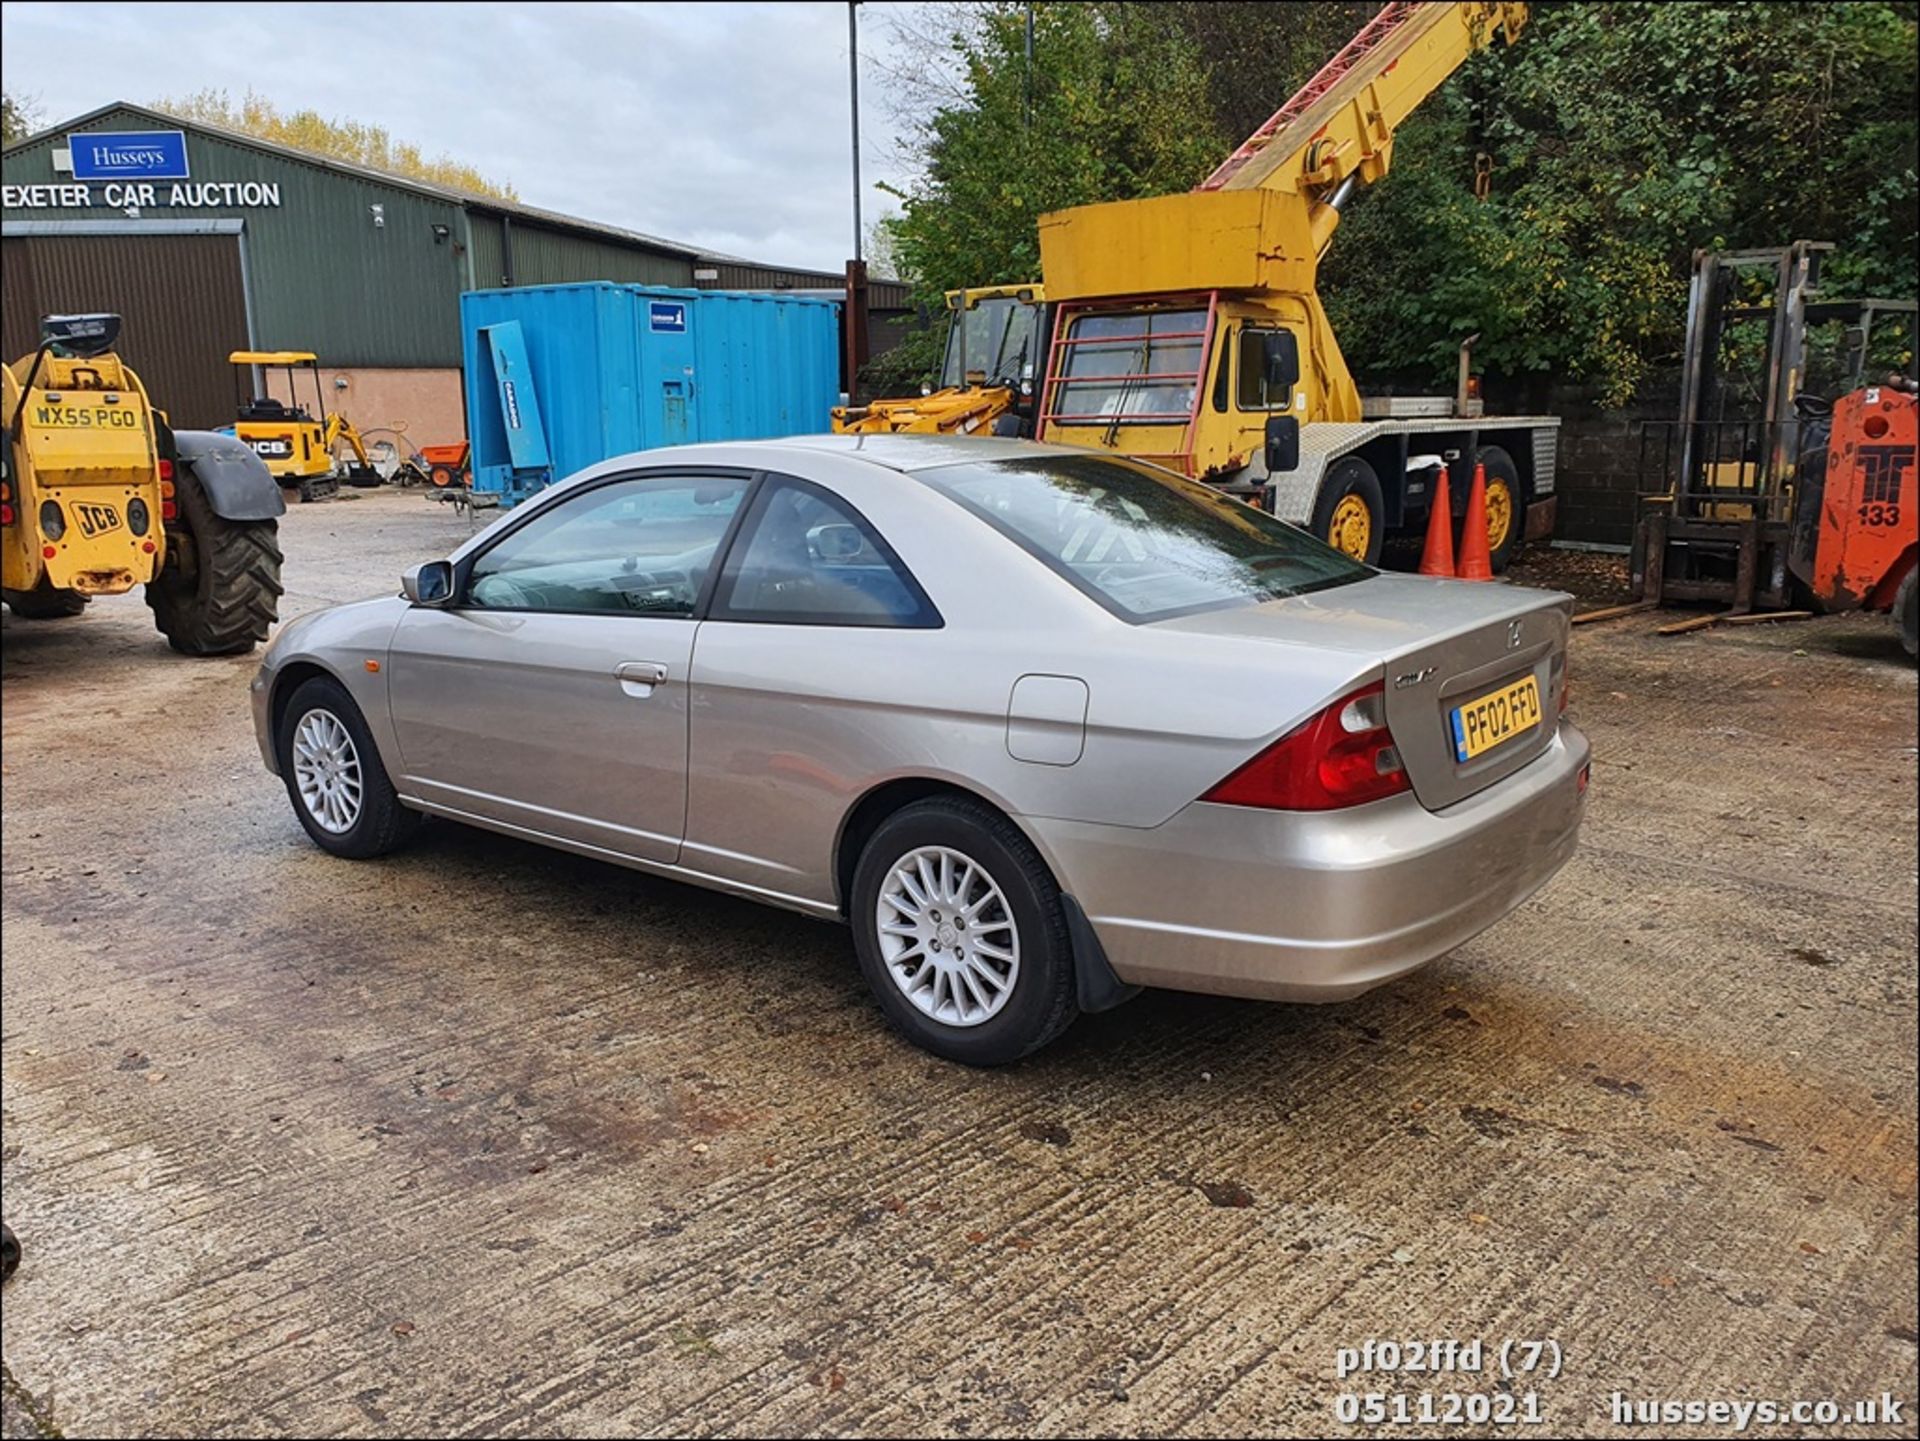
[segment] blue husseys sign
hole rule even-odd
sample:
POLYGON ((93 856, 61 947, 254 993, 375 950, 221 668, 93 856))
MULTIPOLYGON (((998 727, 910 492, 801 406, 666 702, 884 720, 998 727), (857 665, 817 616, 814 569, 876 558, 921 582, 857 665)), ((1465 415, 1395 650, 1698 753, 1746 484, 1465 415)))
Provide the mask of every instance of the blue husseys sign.
POLYGON ((178 131, 146 132, 78 132, 67 135, 74 179, 78 180, 161 179, 188 179, 189 172, 184 132, 178 131))
POLYGON ((687 332, 687 305, 683 302, 653 301, 649 303, 649 327, 652 332, 683 334, 687 332))

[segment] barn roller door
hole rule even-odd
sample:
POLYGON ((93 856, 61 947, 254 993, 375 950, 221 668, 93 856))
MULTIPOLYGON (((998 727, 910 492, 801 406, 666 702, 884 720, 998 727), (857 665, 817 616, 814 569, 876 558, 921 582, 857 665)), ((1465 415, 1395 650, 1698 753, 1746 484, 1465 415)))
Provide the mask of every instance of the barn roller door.
POLYGON ((64 229, 57 223, 8 225, 0 242, 0 267, 6 276, 0 299, 0 354, 9 364, 37 346, 41 315, 109 310, 124 317, 119 352, 139 374, 153 400, 177 428, 211 428, 233 422, 236 402, 235 382, 226 355, 251 346, 241 235, 236 228, 155 231, 135 222, 64 229))

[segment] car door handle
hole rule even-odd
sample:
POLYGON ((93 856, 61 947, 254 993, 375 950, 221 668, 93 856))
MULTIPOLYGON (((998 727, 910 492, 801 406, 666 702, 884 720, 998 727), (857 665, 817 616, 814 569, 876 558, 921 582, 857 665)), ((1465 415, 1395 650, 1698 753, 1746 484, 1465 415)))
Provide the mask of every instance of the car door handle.
POLYGON ((615 666, 613 674, 625 693, 632 697, 643 698, 651 694, 654 686, 664 683, 668 677, 668 667, 661 663, 637 661, 628 661, 615 666))

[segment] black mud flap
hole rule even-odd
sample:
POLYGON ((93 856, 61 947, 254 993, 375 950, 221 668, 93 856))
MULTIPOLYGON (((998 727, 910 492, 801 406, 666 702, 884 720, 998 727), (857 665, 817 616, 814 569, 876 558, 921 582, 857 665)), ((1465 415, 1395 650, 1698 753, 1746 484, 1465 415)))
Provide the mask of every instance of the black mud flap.
POLYGON ((1122 982, 1112 970, 1099 940, 1084 910, 1074 897, 1062 893, 1060 900, 1067 924, 1075 965, 1078 1006, 1082 1013, 1092 1014, 1112 1009, 1140 994, 1142 987, 1122 982))
POLYGON ((278 484, 262 460, 245 443, 232 436, 212 432, 178 431, 173 433, 179 464, 191 467, 216 515, 229 521, 257 521, 274 519, 286 513, 286 505, 278 484))

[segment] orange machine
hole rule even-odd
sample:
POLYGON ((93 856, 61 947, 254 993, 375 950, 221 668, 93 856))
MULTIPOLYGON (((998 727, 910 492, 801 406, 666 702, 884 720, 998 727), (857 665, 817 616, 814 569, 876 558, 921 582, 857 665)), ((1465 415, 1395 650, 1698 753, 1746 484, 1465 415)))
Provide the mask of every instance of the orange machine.
POLYGON ((1789 566, 1823 611, 1892 610, 1909 656, 1920 650, 1920 496, 1916 496, 1916 458, 1920 451, 1920 402, 1914 380, 1892 375, 1885 384, 1855 390, 1833 403, 1829 420, 1810 415, 1803 433, 1789 566))

